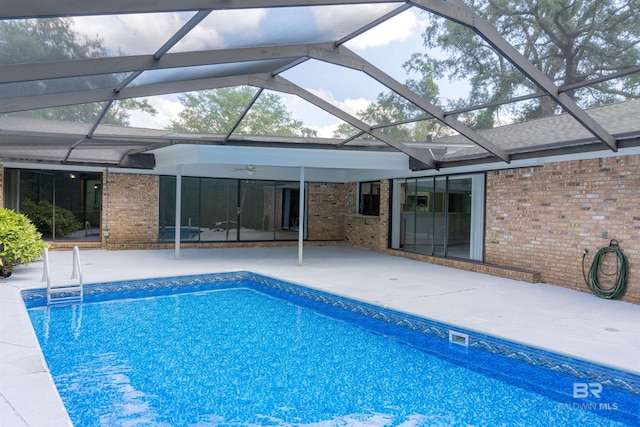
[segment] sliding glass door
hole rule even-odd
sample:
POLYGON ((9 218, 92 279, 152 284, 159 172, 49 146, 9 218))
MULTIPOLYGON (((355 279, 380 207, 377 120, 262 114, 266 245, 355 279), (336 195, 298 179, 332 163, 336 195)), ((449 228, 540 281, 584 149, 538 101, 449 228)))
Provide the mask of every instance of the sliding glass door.
POLYGON ((480 260, 482 256, 484 197, 484 174, 479 174, 459 176, 445 176, 405 179, 395 186, 400 189, 395 193, 392 205, 394 215, 399 215, 399 221, 392 221, 393 227, 399 227, 399 233, 392 229, 392 235, 400 237, 393 240, 391 247, 407 251, 434 256, 480 260))
MULTIPOLYGON (((181 217, 181 241, 257 241, 294 240, 298 239, 299 217, 299 203, 300 191, 298 182, 285 182, 273 181, 183 177, 182 182, 181 217)), ((171 176, 163 176, 160 180, 160 218, 159 241, 172 241, 175 236, 175 192, 176 178, 171 176)))
POLYGON ((50 171, 6 168, 4 174, 4 206, 28 216, 46 240, 100 241, 101 237, 100 229, 101 223, 102 173, 71 171, 50 171))

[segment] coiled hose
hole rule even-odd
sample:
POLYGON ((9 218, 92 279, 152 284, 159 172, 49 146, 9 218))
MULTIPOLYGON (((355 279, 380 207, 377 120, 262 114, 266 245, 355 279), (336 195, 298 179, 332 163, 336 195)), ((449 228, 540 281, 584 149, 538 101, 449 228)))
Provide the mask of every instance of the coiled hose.
POLYGON ((597 251, 587 276, 585 273, 585 264, 586 250, 583 256, 582 263, 583 277, 588 287, 596 296, 607 299, 616 299, 622 296, 626 290, 626 284, 628 273, 628 263, 627 259, 620 249, 616 240, 611 240, 609 247, 604 247, 597 251), (607 253, 614 253, 616 256, 616 270, 612 273, 606 273, 602 268, 602 262, 607 253), (598 273, 604 276, 610 277, 615 276, 614 284, 610 287, 602 287, 598 278, 598 273))

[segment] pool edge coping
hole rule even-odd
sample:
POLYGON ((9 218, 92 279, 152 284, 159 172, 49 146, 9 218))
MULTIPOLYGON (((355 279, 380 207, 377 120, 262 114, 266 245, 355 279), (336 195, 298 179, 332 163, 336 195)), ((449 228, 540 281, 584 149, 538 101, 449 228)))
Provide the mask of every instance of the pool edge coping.
POLYGON ((15 365, 9 365, 7 360, 3 360, 3 370, 0 376, 0 397, 3 401, 0 413, 0 424, 17 420, 24 426, 33 427, 74 427, 48 368, 47 363, 30 320, 22 294, 23 289, 8 284, 3 286, 1 292, 15 298, 19 301, 3 301, 3 304, 19 304, 17 316, 6 310, 0 310, 0 344, 2 348, 2 357, 8 359, 6 349, 12 347, 19 347, 21 352, 29 353, 30 357, 35 357, 41 366, 29 372, 20 371, 19 367, 15 365), (14 321, 27 322, 31 333, 27 336, 21 337, 23 342, 16 344, 5 341, 6 328, 12 328, 16 326, 14 321), (15 384, 32 384, 37 381, 37 386, 15 386, 15 384))

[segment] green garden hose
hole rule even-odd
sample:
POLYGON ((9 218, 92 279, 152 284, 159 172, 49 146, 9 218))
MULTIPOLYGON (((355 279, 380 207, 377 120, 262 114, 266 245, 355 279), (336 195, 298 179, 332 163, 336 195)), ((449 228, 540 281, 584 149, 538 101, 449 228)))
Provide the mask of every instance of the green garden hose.
POLYGON ((626 284, 628 273, 628 263, 627 259, 620 249, 617 241, 612 240, 609 247, 603 247, 597 252, 587 275, 585 272, 585 265, 586 249, 583 255, 582 263, 583 277, 588 287, 593 293, 599 297, 607 299, 616 299, 622 296, 626 289, 626 284), (606 273, 602 268, 602 262, 607 253, 614 253, 616 256, 616 270, 612 273, 606 273), (598 278, 598 273, 604 276, 610 277, 615 276, 614 284, 610 288, 602 287, 598 278))

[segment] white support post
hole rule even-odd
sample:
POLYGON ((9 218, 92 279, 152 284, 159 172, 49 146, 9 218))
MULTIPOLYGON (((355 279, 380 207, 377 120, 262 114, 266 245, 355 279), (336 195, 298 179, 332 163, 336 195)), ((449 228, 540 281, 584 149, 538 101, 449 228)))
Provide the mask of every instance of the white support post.
POLYGON ((181 214, 181 192, 182 184, 182 164, 177 164, 176 184, 176 188, 175 195, 176 193, 175 208, 175 259, 178 260, 181 258, 180 250, 181 214))
POLYGON ((299 206, 299 217, 298 224, 299 222, 298 239, 298 266, 302 266, 303 252, 304 229, 305 227, 305 214, 306 214, 304 209, 305 205, 305 171, 304 166, 300 166, 300 173, 299 206))

